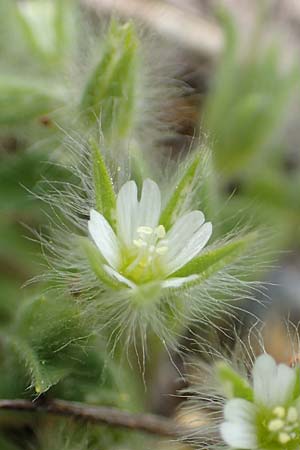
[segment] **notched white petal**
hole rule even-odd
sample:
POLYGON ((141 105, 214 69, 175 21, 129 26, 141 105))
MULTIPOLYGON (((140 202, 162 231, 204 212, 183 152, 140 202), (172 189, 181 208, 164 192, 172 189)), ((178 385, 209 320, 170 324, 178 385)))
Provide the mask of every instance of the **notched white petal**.
POLYGON ((257 443, 256 431, 254 425, 246 423, 225 422, 221 424, 221 429, 220 429, 223 440, 232 448, 237 449, 254 450, 258 448, 257 443))
POLYGON ((277 406, 286 403, 292 394, 296 380, 296 374, 293 369, 283 364, 277 365, 273 358, 269 355, 265 354, 258 357, 254 365, 253 372, 253 381, 255 400, 267 406, 277 406))
POLYGON ((210 222, 204 223, 204 216, 202 212, 198 211, 194 211, 185 215, 177 222, 175 224, 166 237, 169 242, 169 250, 167 258, 168 275, 178 270, 199 254, 208 241, 212 233, 212 225, 210 222))
POLYGON ((137 187, 135 181, 127 181, 121 188, 118 194, 117 199, 116 213, 117 217, 117 222, 118 236, 122 241, 125 246, 130 247, 132 243, 137 226, 138 211, 137 187))
POLYGON ((235 398, 228 401, 225 406, 224 411, 224 417, 226 421, 235 422, 247 422, 254 423, 255 419, 256 411, 256 406, 252 403, 244 399, 239 398, 235 398))
POLYGON ((120 262, 120 252, 118 243, 117 238, 113 230, 103 215, 92 209, 90 212, 90 219, 88 222, 88 229, 91 236, 96 245, 104 258, 112 267, 117 268, 120 262))
POLYGON ((146 179, 143 184, 138 214, 138 226, 144 226, 154 228, 158 225, 161 209, 161 197, 160 190, 157 184, 153 181, 149 179, 146 179))

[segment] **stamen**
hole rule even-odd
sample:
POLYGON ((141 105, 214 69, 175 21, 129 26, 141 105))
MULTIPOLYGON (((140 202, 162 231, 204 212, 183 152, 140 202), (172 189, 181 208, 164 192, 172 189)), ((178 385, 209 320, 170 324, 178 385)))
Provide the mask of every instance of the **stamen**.
POLYGON ((278 440, 281 444, 285 444, 289 442, 291 439, 290 435, 288 433, 282 432, 280 434, 279 432, 278 440))
POLYGON ((291 407, 288 409, 287 418, 288 422, 296 422, 298 419, 298 413, 295 407, 291 407))
POLYGON ((142 248, 147 246, 147 244, 144 240, 140 239, 134 239, 133 242, 134 245, 139 248, 142 248))
POLYGON ((278 406, 274 408, 273 412, 277 417, 282 419, 283 417, 284 419, 285 415, 286 411, 284 407, 280 406, 278 406))
POLYGON ((137 228, 137 232, 140 233, 149 235, 153 234, 154 231, 153 228, 152 228, 148 226, 140 226, 137 228))
POLYGON ((274 419, 269 422, 268 427, 269 430, 275 432, 279 430, 284 427, 284 422, 280 419, 274 419))
POLYGON ((162 255, 166 254, 167 250, 168 252, 168 248, 167 246, 164 246, 156 248, 156 252, 157 254, 162 255))
POLYGON ((155 233, 159 239, 160 239, 164 238, 166 234, 165 227, 162 225, 160 225, 154 229, 155 233))

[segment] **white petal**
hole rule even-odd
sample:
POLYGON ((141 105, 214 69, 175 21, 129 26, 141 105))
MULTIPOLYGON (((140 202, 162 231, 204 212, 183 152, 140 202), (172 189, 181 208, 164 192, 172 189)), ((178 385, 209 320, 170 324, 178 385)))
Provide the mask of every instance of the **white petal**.
POLYGON ((131 288, 135 288, 136 286, 132 281, 121 275, 121 274, 110 267, 106 265, 103 265, 104 270, 113 278, 122 283, 122 284, 126 284, 127 286, 131 288))
POLYGON ((162 285, 163 288, 177 288, 181 286, 190 281, 193 281, 197 279, 199 277, 196 275, 189 275, 191 276, 181 277, 176 277, 167 279, 163 281, 161 285, 162 285))
POLYGON ((253 372, 253 380, 255 399, 265 405, 270 407, 280 405, 286 403, 289 399, 295 386, 296 374, 294 370, 285 365, 281 364, 277 366, 275 360, 269 355, 265 354, 258 357, 254 365, 253 372))
POLYGON ((179 219, 168 233, 167 232, 166 238, 168 241, 168 246, 169 250, 166 256, 166 262, 168 269, 168 274, 172 273, 179 269, 196 256, 197 256, 206 244, 210 237, 212 232, 212 226, 210 222, 204 223, 204 216, 202 212, 198 211, 193 211, 186 214, 179 219))
POLYGON ((291 398, 293 393, 296 381, 296 374, 295 370, 291 368, 284 364, 280 364, 277 368, 277 376, 273 388, 273 392, 274 404, 284 404, 288 402, 291 398))
POLYGON ((120 252, 118 243, 117 238, 113 230, 105 218, 99 213, 95 210, 93 208, 90 212, 90 219, 88 222, 88 226, 89 232, 92 238, 100 251, 102 255, 105 259, 112 267, 117 268, 120 262, 120 252))
POLYGON ((116 209, 117 217, 117 223, 118 233, 119 237, 126 246, 131 247, 134 236, 135 231, 137 227, 138 204, 137 195, 137 187, 135 181, 128 181, 123 185, 118 194, 117 199, 117 205, 116 209))
POLYGON ((254 425, 247 423, 243 422, 241 423, 225 422, 221 424, 221 434, 224 441, 231 447, 235 449, 242 449, 253 450, 258 448, 257 445, 256 431, 254 425))
POLYGON ((243 422, 250 423, 254 424, 255 422, 256 410, 257 412, 256 406, 252 403, 244 399, 239 398, 235 398, 228 401, 225 406, 224 411, 224 416, 225 420, 232 422, 243 422))
POLYGON ((161 196, 159 188, 157 184, 153 181, 149 179, 146 179, 143 184, 141 198, 139 206, 138 219, 138 226, 148 226, 153 228, 157 226, 159 220, 161 209, 161 196))

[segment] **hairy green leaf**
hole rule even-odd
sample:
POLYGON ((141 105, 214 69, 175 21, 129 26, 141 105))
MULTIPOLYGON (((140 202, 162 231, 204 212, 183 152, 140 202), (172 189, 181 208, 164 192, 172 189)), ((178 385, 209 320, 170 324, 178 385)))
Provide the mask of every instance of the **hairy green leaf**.
POLYGON ((74 365, 79 352, 82 346, 87 340, 89 333, 77 304, 69 299, 59 298, 48 298, 43 297, 31 299, 23 303, 16 313, 15 321, 9 330, 7 339, 8 343, 18 356, 21 361, 23 361, 31 377, 32 383, 38 393, 44 392, 72 371, 74 365))
POLYGON ((56 384, 63 377, 69 372, 69 369, 65 367, 57 367, 51 366, 44 361, 40 359, 37 353, 28 345, 26 341, 18 338, 10 336, 8 337, 8 341, 11 347, 16 353, 18 356, 24 363, 30 375, 32 383, 35 389, 36 393, 40 394, 47 391, 51 386, 56 384))

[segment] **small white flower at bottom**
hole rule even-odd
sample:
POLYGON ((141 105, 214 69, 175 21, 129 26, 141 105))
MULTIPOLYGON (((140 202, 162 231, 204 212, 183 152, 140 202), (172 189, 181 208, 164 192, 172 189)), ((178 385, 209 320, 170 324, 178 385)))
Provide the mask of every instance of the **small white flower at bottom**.
POLYGON ((224 409, 224 421, 221 425, 221 434, 225 442, 233 449, 260 450, 270 450, 279 449, 298 450, 300 446, 300 391, 296 392, 296 382, 300 380, 298 371, 283 364, 277 365, 272 357, 266 354, 258 357, 254 365, 252 373, 253 377, 253 401, 242 398, 235 398, 228 401, 224 409))

